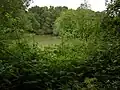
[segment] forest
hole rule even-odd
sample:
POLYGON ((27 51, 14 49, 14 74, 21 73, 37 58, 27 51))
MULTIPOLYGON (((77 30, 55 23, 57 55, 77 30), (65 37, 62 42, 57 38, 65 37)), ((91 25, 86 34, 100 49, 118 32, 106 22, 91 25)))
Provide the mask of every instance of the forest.
POLYGON ((90 9, 88 3, 82 3, 76 10, 68 8, 67 6, 49 6, 51 7, 46 6, 42 7, 36 6, 28 8, 32 2, 32 0, 1 0, 0 3, 0 90, 118 90, 120 87, 120 26, 120 0, 112 0, 109 2, 106 0, 106 10, 99 12, 94 11, 90 9))

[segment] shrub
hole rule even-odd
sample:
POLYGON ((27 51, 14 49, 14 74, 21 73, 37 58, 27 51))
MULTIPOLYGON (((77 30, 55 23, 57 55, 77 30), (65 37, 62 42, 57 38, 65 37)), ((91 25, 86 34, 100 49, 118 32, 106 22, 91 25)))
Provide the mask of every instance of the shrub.
MULTIPOLYGON (((86 77, 88 77, 92 78, 90 74, 90 77, 88 74, 89 70, 88 67, 90 66, 85 65, 85 60, 89 57, 90 53, 92 54, 95 49, 91 49, 91 45, 89 48, 87 44, 88 43, 82 43, 81 41, 81 45, 80 47, 78 43, 76 44, 71 44, 57 45, 53 47, 47 47, 43 50, 42 50, 34 45, 35 46, 30 46, 30 45, 25 42, 27 41, 23 42, 20 42, 15 45, 14 43, 13 46, 5 49, 4 53, 1 53, 1 71, 0 78, 1 76, 0 85, 1 83, 0 88, 4 90, 5 89, 7 88, 8 90, 13 89, 11 90, 16 89, 40 89, 44 90, 45 89, 70 89, 72 90, 77 89, 81 89, 84 85, 84 81, 86 77)), ((93 45, 90 41, 89 44, 91 43, 93 45)))

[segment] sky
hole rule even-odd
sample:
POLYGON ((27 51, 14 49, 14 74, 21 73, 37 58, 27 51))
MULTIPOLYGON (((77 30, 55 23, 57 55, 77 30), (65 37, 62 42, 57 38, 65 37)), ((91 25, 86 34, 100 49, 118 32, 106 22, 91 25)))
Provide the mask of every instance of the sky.
MULTIPOLYGON (((85 0, 33 0, 33 3, 31 3, 30 7, 37 5, 38 6, 66 6, 70 8, 75 9, 80 6, 80 4, 85 0)), ((106 6, 105 8, 105 0, 87 0, 90 5, 91 5, 91 9, 95 11, 101 11, 105 10, 106 6)))

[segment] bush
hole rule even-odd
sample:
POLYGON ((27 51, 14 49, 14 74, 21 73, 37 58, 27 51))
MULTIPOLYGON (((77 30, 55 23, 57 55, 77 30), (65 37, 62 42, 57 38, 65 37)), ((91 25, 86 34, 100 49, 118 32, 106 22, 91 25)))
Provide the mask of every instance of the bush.
POLYGON ((14 43, 13 46, 5 49, 3 54, 2 52, 1 55, 1 71, 0 78, 1 76, 0 84, 0 88, 4 90, 5 89, 7 88, 8 90, 13 89, 11 90, 16 89, 18 90, 23 89, 43 89, 41 90, 48 89, 69 89, 73 90, 80 89, 83 87, 84 87, 84 81, 86 77, 92 78, 94 77, 89 76, 88 73, 89 71, 88 66, 85 65, 85 60, 89 57, 90 53, 92 54, 95 49, 91 49, 91 45, 90 47, 87 46, 91 44, 90 43, 93 45, 94 44, 90 42, 89 43, 81 42, 81 47, 80 44, 76 43, 77 44, 69 44, 57 45, 53 47, 47 47, 43 50, 42 50, 35 45, 33 46, 26 44, 26 40, 25 42, 20 42, 15 45, 14 43))
MULTIPOLYGON (((115 39, 111 41, 113 41, 114 42, 107 41, 102 41, 106 38, 96 38, 90 37, 87 42, 83 39, 82 41, 77 39, 74 43, 63 43, 60 45, 56 45, 53 47, 45 47, 43 51, 35 45, 31 46, 25 41, 25 42, 21 41, 15 45, 14 43, 12 47, 7 47, 1 52, 0 69, 0 89, 4 90, 6 89, 11 90, 30 89, 38 89, 46 90, 53 89, 62 90, 67 89, 74 90, 79 89, 92 90, 96 90, 100 88, 103 88, 108 89, 112 88, 114 89, 119 87, 119 72, 117 72, 119 69, 119 44, 116 42, 115 44, 115 39)), ((103 34, 99 36, 101 37, 103 34)))

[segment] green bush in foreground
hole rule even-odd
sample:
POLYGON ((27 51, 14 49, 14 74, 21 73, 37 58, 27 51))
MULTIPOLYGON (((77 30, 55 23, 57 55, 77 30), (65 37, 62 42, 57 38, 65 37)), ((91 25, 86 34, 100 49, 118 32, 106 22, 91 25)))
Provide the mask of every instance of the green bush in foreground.
POLYGON ((75 90, 99 90, 99 88, 112 89, 119 88, 120 83, 119 82, 119 58, 120 60, 119 53, 120 55, 119 48, 119 38, 114 36, 110 37, 105 34, 102 33, 98 35, 100 36, 90 37, 86 40, 82 39, 78 40, 79 39, 73 39, 74 43, 63 43, 59 45, 55 45, 54 47, 45 47, 43 51, 35 45, 36 44, 32 45, 27 44, 27 42, 20 41, 15 44, 14 45, 9 47, 5 47, 0 53, 0 89, 3 90, 7 90, 5 89, 12 90, 30 89, 49 90, 49 89, 56 90, 68 90, 66 89, 75 90))
MULTIPOLYGON (((1 76, 0 84, 0 88, 4 90, 5 89, 11 90, 16 89, 40 89, 44 90, 48 89, 57 90, 55 89, 62 90, 68 90, 66 89, 74 90, 85 89, 92 90, 96 90, 99 85, 100 81, 99 83, 95 80, 98 79, 94 72, 97 72, 98 68, 97 69, 94 62, 90 62, 92 58, 93 61, 94 61, 93 56, 97 57, 96 53, 99 51, 96 49, 100 49, 100 46, 97 46, 94 50, 93 48, 91 49, 90 45, 92 46, 94 42, 89 42, 89 45, 88 42, 82 42, 79 44, 64 44, 63 46, 59 45, 57 45, 54 47, 46 47, 44 51, 34 45, 35 46, 30 46, 27 44, 23 43, 19 43, 14 46, 15 47, 9 48, 6 50, 9 52, 4 52, 4 55, 2 55, 0 64, 1 62, 0 78, 1 76), (97 79, 91 79, 95 77, 97 79), (94 71, 95 67, 96 71, 94 71), (86 79, 86 78, 90 78, 90 79, 86 79)), ((102 52, 101 54, 100 58, 101 56, 102 58, 102 52)), ((97 45, 96 43, 95 46, 97 45)), ((98 61, 99 63, 99 58, 98 61)))
MULTIPOLYGON (((53 48, 46 48, 46 50, 45 51, 41 51, 41 50, 34 46, 33 48, 23 43, 21 43, 19 44, 13 48, 8 49, 8 52, 10 53, 5 52, 4 55, 7 57, 3 58, 1 56, 1 67, 0 78, 1 76, 0 84, 0 88, 4 90, 5 89, 9 89, 7 90, 14 89, 19 89, 19 90, 24 88, 25 89, 40 89, 44 90, 49 89, 69 89, 74 90, 81 88, 84 84, 85 76, 86 72, 86 68, 84 65, 84 63, 76 59, 77 57, 77 55, 74 59, 74 55, 67 54, 66 52, 62 51, 60 46, 57 46, 53 48)), ((64 47, 64 48, 66 51, 68 47, 64 47)), ((69 46, 69 47, 73 48, 70 46, 69 46)), ((71 52, 73 51, 71 50, 70 50, 71 52)), ((74 50, 73 53, 75 53, 74 50)))

